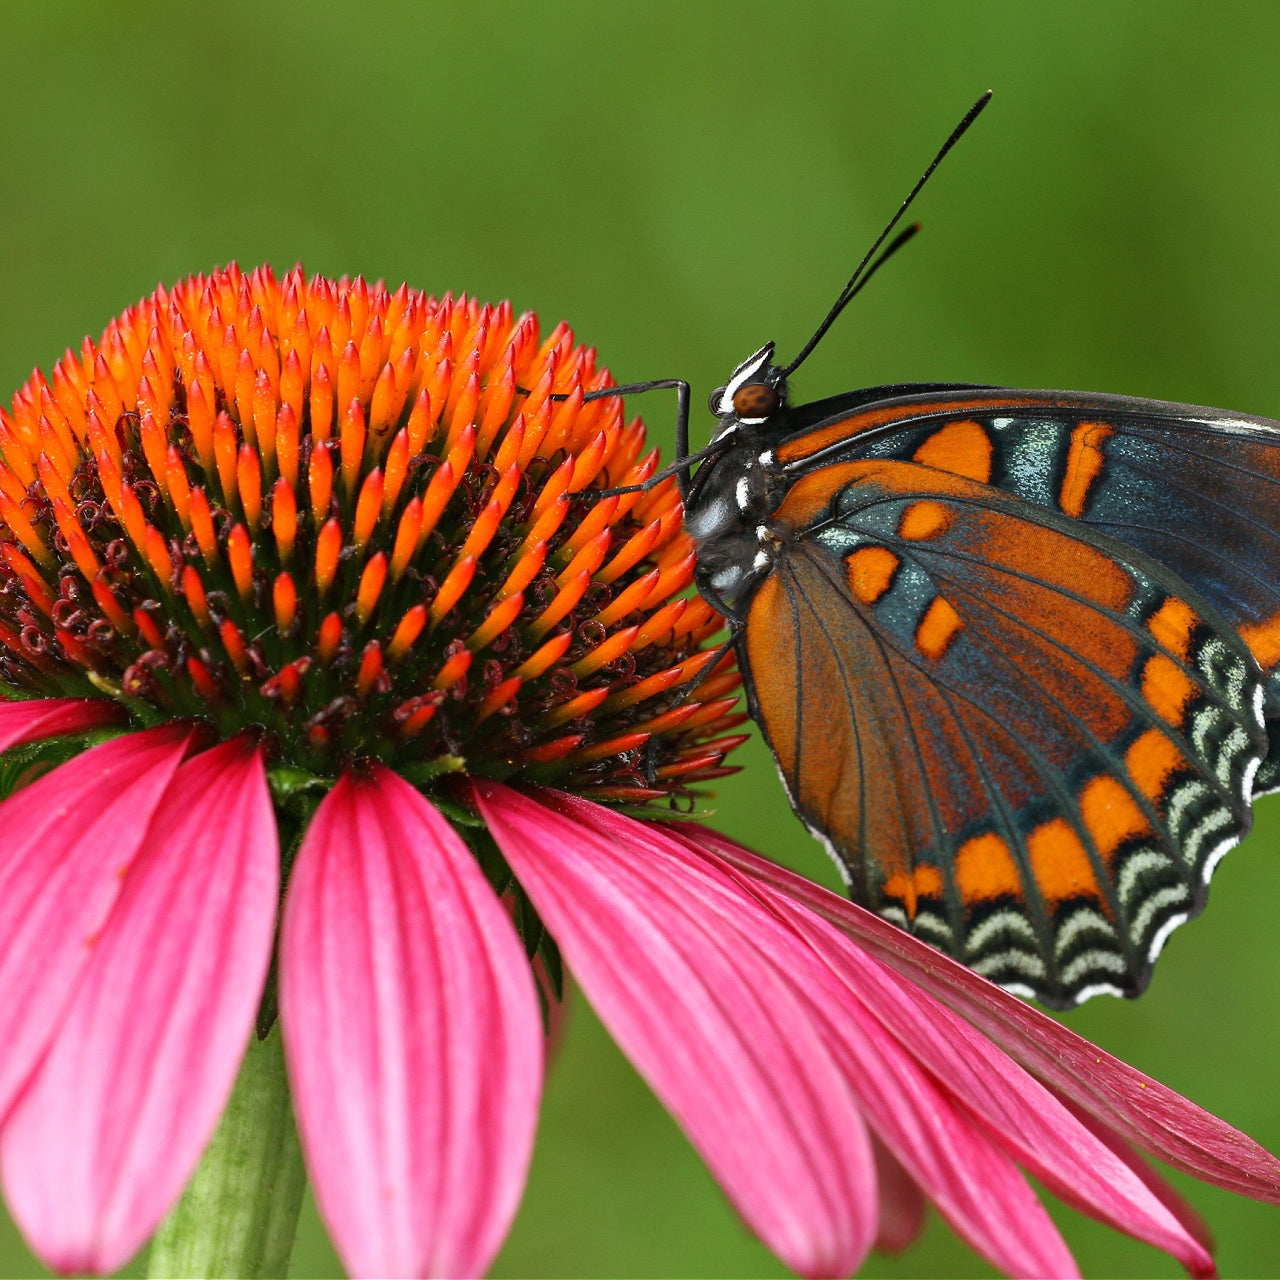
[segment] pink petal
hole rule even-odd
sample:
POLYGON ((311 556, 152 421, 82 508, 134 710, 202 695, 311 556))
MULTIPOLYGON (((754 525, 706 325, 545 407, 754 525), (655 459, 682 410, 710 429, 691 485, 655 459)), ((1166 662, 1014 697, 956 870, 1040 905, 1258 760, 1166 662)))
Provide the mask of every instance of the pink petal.
MULTIPOLYGON (((810 1015, 841 1065, 845 1079, 867 1121, 961 1235, 979 1251, 1011 1274, 1075 1275, 1073 1260, 1045 1211, 1010 1159, 991 1140, 985 1129, 954 1101, 846 990, 812 937, 813 929, 824 930, 833 946, 850 945, 832 926, 810 915, 805 921, 795 903, 781 899, 785 912, 761 897, 759 888, 694 843, 674 847, 706 870, 711 865, 740 885, 783 928, 769 943, 787 975, 801 975, 789 997, 798 1004, 811 1003, 810 1015)), ((568 796, 556 796, 554 807, 613 836, 613 841, 639 845, 652 859, 664 852, 651 844, 653 829, 568 796)), ((742 946, 757 946, 758 927, 753 925, 742 946)))
POLYGON ((358 1275, 475 1275, 484 1273, 500 1246, 519 1202, 530 1158, 542 1077, 543 1032, 530 966, 512 923, 465 845, 445 819, 411 786, 380 765, 369 778, 347 773, 317 809, 296 861, 286 899, 281 944, 281 1018, 299 1128, 319 1207, 348 1272, 358 1275))
MULTIPOLYGON (((758 880, 748 877, 742 883, 789 923, 846 987, 823 1001, 823 1009, 841 1009, 845 1015, 830 1033, 846 1059, 849 1080, 875 1129, 963 1236, 1001 1267, 1012 1272, 1063 1273, 1073 1265, 1058 1236, 1007 1161, 994 1156, 982 1132, 989 1126, 1004 1147, 1071 1203, 1172 1253, 1198 1274, 1211 1270, 1212 1259, 1130 1166, 1097 1141, 1042 1086, 961 1019, 859 949, 831 925, 758 880), (955 1123, 955 1105, 918 1080, 918 1058, 949 1094, 963 1099, 980 1126, 955 1123), (879 1020, 878 1032, 894 1038, 886 1044, 867 1024, 868 1017, 879 1020), (926 1124, 909 1123, 919 1116, 929 1116, 926 1124)), ((599 809, 563 796, 556 806, 587 822, 599 809)), ((672 832, 707 857, 684 824, 672 832)), ((811 974, 805 985, 818 989, 811 974)))
POLYGON ((916 1241, 923 1227, 927 1203, 918 1185, 878 1138, 873 1138, 877 1180, 880 1191, 880 1218, 875 1245, 876 1250, 891 1253, 902 1252, 916 1241))
MULTIPOLYGON (((872 1127, 961 1236, 1003 1269, 1014 1274, 1069 1274, 1075 1267, 1055 1228, 1007 1156, 1015 1155, 1072 1202, 1179 1256, 1197 1271, 1211 1261, 1124 1164, 1091 1138, 1043 1087, 949 1010, 863 952, 831 925, 765 884, 725 868, 805 941, 811 957, 830 970, 824 975, 807 975, 805 988, 824 993, 819 1006, 834 1015, 828 1038, 843 1056, 848 1079, 872 1127), (989 1129, 997 1131, 999 1147, 990 1140, 989 1129), (957 1108, 956 1095, 969 1105, 957 1108)), ((582 801, 562 796, 556 806, 586 821, 600 811, 582 801)), ((696 856, 720 862, 681 825, 670 830, 696 856)))
MULTIPOLYGON (((482 814, 524 888, 562 949, 574 976, 621 1047, 677 1119, 749 1225, 792 1269, 808 1275, 842 1275, 856 1268, 875 1238, 878 1216, 873 1157, 859 1108, 828 1042, 822 1014, 804 991, 810 971, 821 971, 789 932, 726 875, 655 829, 585 803, 569 816, 494 783, 473 784, 482 814)), ((556 805, 568 798, 541 792, 556 805)))
POLYGON ((845 1070, 858 1091, 872 1128, 963 1240, 1007 1274, 1064 1277, 1078 1274, 1070 1253, 1039 1200, 1011 1160, 975 1121, 931 1078, 897 1042, 863 1014, 835 991, 829 1006, 841 1010, 841 1024, 833 1029, 844 1049, 845 1070))
POLYGON ((270 959, 279 886, 279 861, 274 820, 262 762, 257 750, 238 740, 211 749, 185 763, 173 778, 53 1045, 0 1132, 0 1154, 9 1205, 35 1250, 49 1265, 63 1271, 111 1272, 121 1266, 154 1231, 192 1173, 228 1098, 250 1036, 270 959))
POLYGON ((125 714, 116 703, 103 699, 64 699, 42 698, 17 701, 0 701, 0 753, 15 746, 65 734, 82 733, 109 724, 122 722, 125 714))
POLYGON ((1178 1258, 1194 1274, 1211 1272, 1213 1259, 1126 1162, 1093 1136, 1043 1085, 954 1012, 860 948, 839 930, 771 887, 755 882, 757 887, 829 963, 846 987, 847 999, 856 1001, 993 1133, 1002 1148, 1067 1203, 1178 1258))
POLYGON ((150 821, 186 750, 187 732, 166 727, 123 736, 78 755, 0 804, 0 1005, 0 1119, 5 1115, 52 1035, 94 949, 98 935, 118 899, 124 874, 141 848, 150 821))
MULTIPOLYGON (((1119 1159, 1125 1163, 1133 1173, 1179 1222, 1186 1231, 1202 1246, 1206 1256, 1211 1256, 1215 1242, 1209 1227, 1193 1206, 1165 1179, 1129 1146, 1073 1102, 1063 1099, 1063 1103, 1083 1125, 1119 1159)), ((1211 1269, 1204 1274, 1214 1274, 1211 1269)))
POLYGON ((1183 1172, 1241 1194, 1272 1203, 1280 1203, 1280 1161, 1240 1131, 939 952, 852 903, 696 824, 680 823, 680 830, 759 882, 764 881, 833 923, 862 947, 956 1010, 1020 1063, 1119 1135, 1183 1172))

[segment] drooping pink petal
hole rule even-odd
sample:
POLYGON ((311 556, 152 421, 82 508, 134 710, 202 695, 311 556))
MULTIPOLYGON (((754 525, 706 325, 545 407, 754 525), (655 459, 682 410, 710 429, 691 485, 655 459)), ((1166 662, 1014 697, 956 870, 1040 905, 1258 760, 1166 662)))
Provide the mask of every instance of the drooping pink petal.
POLYGON ((281 941, 281 1020, 301 1139, 319 1206, 345 1267, 356 1276, 470 1276, 484 1273, 506 1234, 527 1174, 542 1078, 544 1035, 528 960, 505 911, 458 834, 414 788, 380 765, 369 778, 346 774, 320 806, 301 846, 287 893, 281 941))
POLYGON ((915 1242, 923 1227, 926 1209, 926 1200, 918 1185, 878 1138, 872 1137, 880 1199, 880 1218, 875 1245, 878 1251, 896 1253, 903 1251, 915 1242))
POLYGON ((124 720, 124 713, 118 704, 105 699, 43 699, 0 701, 0 753, 15 746, 65 734, 80 733, 124 720))
POLYGON ((878 1211, 873 1157, 860 1110, 826 1037, 820 1014, 803 991, 809 973, 821 970, 787 930, 732 880, 652 828, 588 806, 618 827, 592 826, 497 784, 480 781, 473 788, 487 825, 560 946, 577 981, 613 1035, 689 1136, 751 1228, 793 1269, 806 1275, 843 1275, 855 1270, 876 1236, 878 1211))
POLYGON ((111 1272, 132 1256, 176 1200, 210 1138, 231 1090, 252 1029, 270 959, 279 886, 279 858, 273 813, 260 754, 242 741, 232 741, 195 756, 179 768, 157 811, 86 973, 46 1056, 0 1131, 0 1155, 9 1205, 29 1241, 44 1260, 61 1271, 111 1272))
MULTIPOLYGON (((846 1000, 862 1004, 870 1016, 979 1120, 1003 1149, 1069 1204, 1178 1258, 1194 1275, 1212 1272, 1212 1258, 1130 1166, 1077 1121, 1054 1094, 967 1022, 882 962, 869 955, 829 923, 770 886, 751 882, 798 931, 809 937, 815 951, 831 968, 846 987, 846 1000)), ((963 1223, 952 1221, 964 1235, 963 1223)))
MULTIPOLYGON (((785 962, 789 974, 808 969, 792 1000, 813 1000, 813 1016, 821 1025, 868 1124, 962 1238, 1010 1275, 1076 1275, 1073 1259, 1046 1212, 1011 1159, 989 1135, 987 1127, 957 1103, 947 1088, 922 1068, 911 1051, 891 1035, 851 991, 823 948, 852 945, 830 925, 787 899, 772 903, 756 884, 693 841, 684 840, 678 827, 671 834, 693 857, 720 868, 785 928, 770 944, 780 959, 789 945, 799 953, 785 962)), ((587 823, 615 829, 615 837, 645 847, 651 830, 572 796, 556 796, 554 805, 587 823)), ((900 998, 928 1001, 928 997, 906 988, 900 998)))
MULTIPOLYGON (((749 875, 746 881, 803 934, 846 987, 848 999, 862 1003, 877 1020, 998 1138, 1002 1148, 1069 1204, 1174 1255, 1194 1274, 1212 1270, 1212 1258, 1130 1165, 1078 1121, 1049 1090, 967 1022, 852 941, 849 936, 761 877, 749 875)), ((684 823, 673 833, 699 847, 722 843, 719 837, 694 839, 695 830, 684 823)))
POLYGON ((184 754, 189 733, 173 727, 122 736, 74 757, 0 804, 0 1046, 0 1120, 4 1116, 50 1039, 95 947, 97 936, 121 893, 122 877, 141 848, 151 819, 184 754))
POLYGON ((1119 1159, 1127 1165, 1133 1173, 1179 1222, 1182 1226, 1203 1248, 1206 1255, 1212 1255, 1216 1244, 1211 1230, 1195 1208, 1177 1190, 1126 1143, 1070 1099, 1060 1099, 1078 1120, 1119 1159))
POLYGON ((839 1010, 839 1021, 830 1031, 873 1129, 961 1238, 1007 1274, 1064 1277, 1077 1275, 1074 1260, 1047 1212, 1011 1159, 989 1135, 894 1039, 836 991, 830 993, 828 1007, 839 1010))
POLYGON ((689 836, 759 881, 766 882, 833 923, 862 947, 957 1011, 1016 1060, 1120 1136, 1182 1172, 1256 1199, 1280 1204, 1280 1160, 1238 1130, 941 953, 845 899, 707 829, 690 823, 689 836))

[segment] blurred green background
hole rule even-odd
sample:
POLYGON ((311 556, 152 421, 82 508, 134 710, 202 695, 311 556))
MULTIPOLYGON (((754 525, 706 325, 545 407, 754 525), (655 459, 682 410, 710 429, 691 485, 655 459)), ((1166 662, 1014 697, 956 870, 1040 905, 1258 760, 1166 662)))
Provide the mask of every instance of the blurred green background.
MULTIPOLYGON (((946 133, 981 89, 996 89, 994 104, 917 205, 926 233, 868 290, 804 368, 801 400, 871 383, 949 379, 1114 391, 1280 414, 1280 7, 1270 3, 695 3, 494 5, 304 4, 7 4, 0 8, 0 386, 5 393, 155 285, 233 258, 473 293, 569 320, 622 380, 678 375, 694 381, 696 406, 739 359, 770 337, 793 353, 946 133)), ((496 1273, 511 1276, 779 1275, 779 1265, 744 1231, 683 1139, 578 1000, 564 1051, 550 1079, 529 1191, 496 1273)), ((1068 1018, 1072 1026, 1280 1150, 1280 1059, 1279 800, 1261 805, 1256 833, 1221 868, 1208 915, 1174 936, 1148 994, 1136 1004, 1100 999, 1068 1018)), ((753 742, 719 800, 724 829, 828 879, 823 859, 790 814, 764 750, 753 742)), ((1195 1185, 1188 1192, 1216 1231, 1225 1275, 1268 1276, 1280 1269, 1280 1212, 1195 1185)), ((1168 1259, 1054 1208, 1084 1270, 1096 1276, 1177 1275, 1168 1259)), ((991 1274, 936 1218, 916 1249, 867 1265, 874 1277, 991 1274)), ((295 1255, 295 1275, 341 1274, 310 1207, 295 1255)), ((0 1276, 39 1272, 10 1226, 0 1226, 0 1276)), ((655 437, 670 446, 670 405, 644 404, 655 437)))

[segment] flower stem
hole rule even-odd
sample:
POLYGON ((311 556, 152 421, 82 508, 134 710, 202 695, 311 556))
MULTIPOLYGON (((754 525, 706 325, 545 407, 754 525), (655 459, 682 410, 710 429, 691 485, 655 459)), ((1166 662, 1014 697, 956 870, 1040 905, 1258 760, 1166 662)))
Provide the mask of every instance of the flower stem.
POLYGON ((252 1041, 232 1095, 214 1137, 183 1196, 155 1234, 146 1275, 153 1277, 285 1277, 305 1186, 305 1174, 291 1107, 278 1024, 264 1041, 252 1041))

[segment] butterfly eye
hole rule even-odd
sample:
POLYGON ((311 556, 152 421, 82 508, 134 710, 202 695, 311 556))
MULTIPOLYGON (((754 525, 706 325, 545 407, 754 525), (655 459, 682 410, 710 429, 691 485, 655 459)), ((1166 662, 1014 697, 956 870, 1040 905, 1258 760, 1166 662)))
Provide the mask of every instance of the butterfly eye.
POLYGON ((710 395, 708 399, 708 405, 710 412, 714 415, 719 416, 721 412, 721 403, 727 387, 722 385, 716 388, 710 395))
POLYGON ((778 409, 781 399, 777 389, 764 383, 746 383, 735 392, 733 399, 733 408, 737 417, 745 419, 767 417, 778 409))

